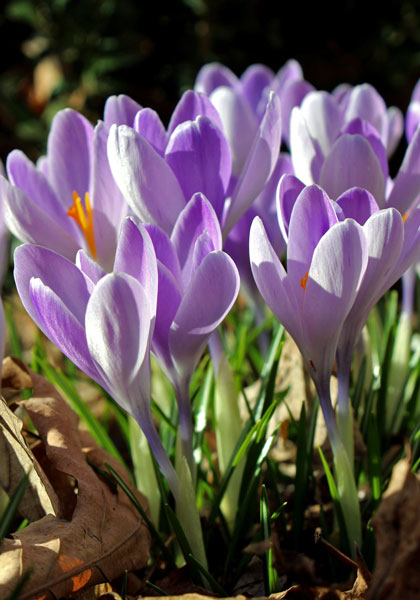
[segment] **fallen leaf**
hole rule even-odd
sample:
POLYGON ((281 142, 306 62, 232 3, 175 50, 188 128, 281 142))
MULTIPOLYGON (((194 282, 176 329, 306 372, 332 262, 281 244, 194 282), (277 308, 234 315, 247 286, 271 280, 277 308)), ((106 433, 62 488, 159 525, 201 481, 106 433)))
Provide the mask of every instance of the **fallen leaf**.
POLYGON ((406 458, 398 462, 394 467, 389 485, 385 493, 380 506, 372 522, 376 537, 376 563, 367 599, 372 600, 419 600, 420 533, 419 507, 420 501, 420 477, 410 471, 410 461, 406 458))
MULTIPOLYGON (((32 398, 21 403, 29 414, 45 446, 45 453, 53 468, 75 479, 76 485, 72 490, 76 498, 73 514, 69 520, 51 515, 46 516, 13 535, 13 540, 5 539, 1 548, 0 561, 0 597, 5 598, 13 589, 23 574, 32 569, 28 585, 20 596, 20 600, 57 598, 69 595, 82 589, 119 576, 126 570, 136 570, 144 567, 149 557, 150 535, 145 525, 120 487, 112 490, 107 481, 97 474, 90 464, 104 470, 104 462, 109 463, 129 485, 128 477, 121 464, 99 447, 86 432, 79 432, 77 425, 77 417, 51 384, 38 375, 27 370, 31 377, 34 394, 32 398)), ((133 489, 140 502, 145 505, 143 496, 133 489)), ((16 369, 24 368, 16 364, 16 369)))
MULTIPOLYGON (((60 515, 59 501, 50 482, 28 446, 22 432, 22 422, 8 407, 4 399, 0 398, 0 486, 10 498, 24 475, 28 474, 28 483, 19 507, 19 514, 32 522, 41 518, 47 514, 60 515)), ((16 390, 19 385, 23 388, 31 387, 31 377, 26 373, 21 371, 20 367, 10 359, 5 359, 3 366, 2 381, 8 388, 16 390)))

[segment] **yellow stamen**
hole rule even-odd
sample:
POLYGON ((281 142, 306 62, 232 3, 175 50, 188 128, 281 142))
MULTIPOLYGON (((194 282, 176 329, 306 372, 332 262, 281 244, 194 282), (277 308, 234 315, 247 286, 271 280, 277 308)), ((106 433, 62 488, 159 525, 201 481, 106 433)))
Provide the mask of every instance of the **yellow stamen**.
POLYGON ((84 206, 80 197, 76 191, 72 191, 73 205, 68 208, 67 215, 74 219, 81 230, 86 240, 90 253, 95 260, 97 257, 94 234, 93 221, 93 211, 91 206, 88 192, 85 193, 84 206))
POLYGON ((307 271, 304 277, 300 279, 300 284, 304 292, 306 291, 306 286, 308 278, 308 274, 309 272, 307 271))
POLYGON ((408 217, 408 212, 406 212, 402 215, 402 219, 404 223, 408 217))

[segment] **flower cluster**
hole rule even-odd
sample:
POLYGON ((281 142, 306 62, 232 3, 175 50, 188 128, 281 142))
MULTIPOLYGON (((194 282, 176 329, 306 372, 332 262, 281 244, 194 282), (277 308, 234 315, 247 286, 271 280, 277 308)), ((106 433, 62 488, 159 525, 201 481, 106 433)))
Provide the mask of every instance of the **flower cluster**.
POLYGON ((24 243, 15 253, 15 280, 23 304, 38 326, 78 367, 98 383, 138 421, 177 501, 182 493, 179 478, 159 438, 152 418, 150 399, 150 352, 154 355, 172 385, 178 405, 182 453, 194 478, 189 388, 192 376, 209 339, 217 348, 216 331, 235 302, 240 285, 262 319, 264 301, 295 340, 318 392, 333 449, 339 492, 344 501, 346 525, 354 538, 360 539, 356 492, 352 472, 352 426, 348 384, 353 351, 372 306, 420 256, 420 112, 417 85, 406 118, 407 151, 397 175, 390 178, 388 159, 400 141, 405 124, 400 110, 388 107, 372 85, 340 86, 331 94, 316 89, 304 79, 297 61, 290 61, 276 74, 263 65, 251 65, 239 79, 223 64, 206 64, 198 74, 194 89, 183 93, 166 129, 156 112, 124 96, 112 96, 106 103, 103 120, 92 126, 83 116, 69 109, 58 112, 52 123, 46 154, 35 166, 19 149, 9 155, 0 185, 4 219, 10 231, 24 243), (336 416, 330 396, 330 377, 336 360, 340 389, 336 416))

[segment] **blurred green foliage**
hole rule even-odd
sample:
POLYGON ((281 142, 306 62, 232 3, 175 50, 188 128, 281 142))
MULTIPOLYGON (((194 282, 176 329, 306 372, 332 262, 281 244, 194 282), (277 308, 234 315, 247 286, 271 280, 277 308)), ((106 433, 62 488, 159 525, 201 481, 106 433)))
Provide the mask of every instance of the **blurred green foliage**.
POLYGON ((263 62, 276 70, 292 56, 301 62, 306 78, 318 88, 330 90, 344 80, 353 84, 368 81, 375 85, 389 104, 396 104, 405 111, 413 87, 420 74, 420 2, 412 0, 392 0, 386 3, 375 1, 361 3, 351 0, 307 4, 261 0, 167 0, 152 1, 131 0, 7 0, 0 15, 0 157, 4 158, 13 147, 21 147, 35 159, 43 150, 51 118, 62 107, 71 106, 95 120, 101 116, 106 96, 115 93, 127 93, 143 105, 155 108, 167 120, 181 92, 193 84, 198 69, 206 62, 220 60, 239 74, 252 62, 263 62))

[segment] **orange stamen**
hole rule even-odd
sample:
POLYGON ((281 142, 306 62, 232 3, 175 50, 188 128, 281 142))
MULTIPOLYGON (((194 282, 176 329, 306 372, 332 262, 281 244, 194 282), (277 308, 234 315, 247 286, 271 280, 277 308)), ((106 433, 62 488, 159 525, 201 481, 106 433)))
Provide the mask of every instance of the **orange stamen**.
POLYGON ((402 219, 404 223, 408 217, 408 212, 406 212, 402 215, 402 219))
POLYGON ((307 271, 304 277, 300 279, 300 284, 304 292, 306 291, 306 286, 308 278, 308 274, 309 272, 307 271))
POLYGON ((88 192, 85 193, 84 206, 80 197, 76 191, 72 191, 73 205, 68 208, 67 215, 74 219, 81 230, 86 240, 90 252, 93 258, 97 258, 93 224, 93 211, 91 206, 88 192))

